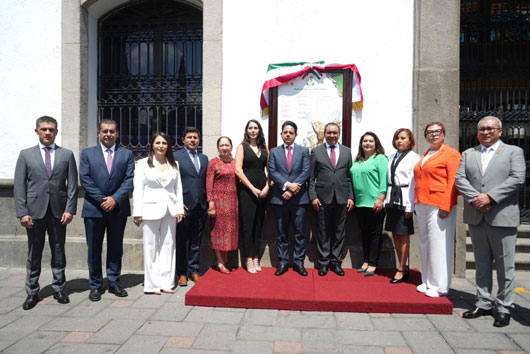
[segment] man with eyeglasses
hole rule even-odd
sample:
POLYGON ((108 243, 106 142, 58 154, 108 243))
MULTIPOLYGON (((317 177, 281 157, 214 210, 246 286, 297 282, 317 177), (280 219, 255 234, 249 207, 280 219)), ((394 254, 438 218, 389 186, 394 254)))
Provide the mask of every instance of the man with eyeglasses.
POLYGON ((473 309, 463 313, 462 317, 470 319, 493 314, 495 327, 502 327, 509 325, 510 317, 510 310, 513 306, 514 294, 515 253, 517 232, 520 215, 518 204, 519 188, 525 184, 525 163, 523 150, 519 147, 503 143, 500 139, 502 132, 502 122, 496 117, 488 116, 481 119, 478 124, 478 139, 481 145, 468 149, 463 153, 456 179, 456 185, 464 198, 464 221, 468 226, 473 245, 476 268, 477 300, 473 309), (496 263, 498 290, 494 305, 491 300, 493 259, 496 263))

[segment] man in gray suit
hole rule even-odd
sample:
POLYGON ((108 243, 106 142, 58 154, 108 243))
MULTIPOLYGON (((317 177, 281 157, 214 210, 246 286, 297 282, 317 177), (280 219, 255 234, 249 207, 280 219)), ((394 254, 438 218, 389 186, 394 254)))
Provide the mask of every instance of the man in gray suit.
POLYGON ((320 256, 319 260, 320 266, 318 273, 321 277, 327 274, 328 268, 338 275, 343 277, 344 271, 341 266, 342 252, 345 236, 345 230, 347 214, 354 206, 352 184, 350 170, 352 163, 351 150, 338 142, 340 135, 340 127, 333 122, 326 124, 324 131, 325 144, 320 145, 312 150, 311 155, 312 160, 309 191, 309 195, 313 208, 317 213, 318 227, 317 246, 320 256))
POLYGON ((64 293, 66 260, 64 247, 66 232, 66 225, 71 222, 77 206, 77 168, 73 153, 69 150, 57 146, 54 141, 57 134, 57 122, 53 117, 44 116, 37 119, 35 132, 39 137, 39 145, 21 151, 17 161, 14 180, 14 195, 16 210, 16 215, 20 220, 21 225, 26 228, 28 239, 28 249, 26 287, 27 297, 23 305, 23 310, 29 310, 37 304, 40 287, 38 282, 41 270, 41 259, 47 230, 51 252, 51 264, 53 275, 52 289, 55 291, 54 298, 61 304, 69 303, 68 295, 64 293))
POLYGON ((522 148, 502 143, 500 139, 502 132, 502 122, 497 118, 490 115, 481 119, 478 124, 478 138, 480 145, 463 152, 456 178, 456 185, 464 198, 464 221, 468 226, 473 245, 476 268, 477 300, 474 309, 464 312, 463 317, 469 319, 491 314, 495 317, 493 326, 500 327, 508 326, 510 319, 510 309, 513 305, 514 295, 515 252, 517 231, 520 215, 518 204, 518 189, 525 184, 525 162, 522 148), (491 301, 492 279, 492 267, 495 259, 498 282, 498 290, 494 306, 491 301))

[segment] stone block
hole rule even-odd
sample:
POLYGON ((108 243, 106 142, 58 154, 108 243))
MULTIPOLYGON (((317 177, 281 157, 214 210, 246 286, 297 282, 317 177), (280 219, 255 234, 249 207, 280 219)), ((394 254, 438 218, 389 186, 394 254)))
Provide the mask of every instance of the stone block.
POLYGON ((184 303, 178 302, 166 302, 152 315, 150 319, 156 321, 176 321, 180 322, 184 320, 189 313, 193 307, 189 306, 185 306, 184 303))
POLYGON ((473 349, 515 350, 518 350, 517 346, 503 334, 493 333, 447 332, 442 332, 443 337, 452 348, 473 349))
POLYGON ((79 354, 83 354, 106 353, 110 354, 115 352, 119 347, 118 345, 106 344, 94 344, 62 343, 58 343, 45 352, 48 354, 70 354, 74 353, 79 354))
POLYGON ((276 341, 274 342, 274 346, 273 348, 275 353, 301 353, 302 351, 302 343, 300 342, 286 341, 276 341))
POLYGON ((125 344, 120 347, 116 354, 158 354, 164 346, 168 340, 168 336, 148 335, 144 335, 136 334, 129 339, 125 344))
POLYGON ((279 316, 276 325, 282 327, 314 328, 336 328, 337 326, 334 315, 319 315, 297 314, 290 314, 288 315, 283 315, 279 316))
POLYGON ((530 353, 530 336, 527 334, 509 334, 509 336, 519 347, 523 349, 527 352, 530 353))
POLYGON ((213 323, 222 324, 232 324, 236 325, 240 323, 243 317, 244 313, 233 312, 227 311, 205 311, 194 309, 193 308, 184 321, 185 322, 213 323))
POLYGON ((33 332, 36 331, 54 319, 53 317, 49 316, 24 316, 6 325, 0 329, 0 340, 18 340, 22 338, 31 337, 33 332))
POLYGON ((87 341, 90 343, 121 344, 125 343, 143 324, 144 320, 136 319, 138 320, 126 319, 128 320, 118 319, 114 319, 109 322, 100 330, 93 336, 87 341))
POLYGON ((196 337, 201 331, 203 327, 203 324, 195 323, 185 323, 162 321, 148 321, 139 329, 137 333, 141 335, 164 336, 168 337, 179 336, 196 337))
POLYGON ((28 332, 26 336, 21 340, 10 346, 6 349, 2 351, 2 354, 39 354, 44 352, 55 344, 63 337, 65 333, 55 332, 37 331, 32 333, 28 332))
POLYGON ((222 34, 223 30, 222 26, 223 22, 223 4, 222 0, 207 0, 203 2, 203 41, 222 41, 222 34))
POLYGON ((256 325, 271 326, 275 325, 278 317, 278 310, 258 309, 247 309, 244 316, 243 321, 243 325, 256 325))
POLYGON ((234 344, 231 353, 236 354, 246 354, 250 353, 257 354, 273 354, 273 342, 257 341, 251 341, 237 340, 234 344))
POLYGON ((275 326, 276 327, 264 326, 242 326, 237 334, 237 339, 250 340, 277 341, 301 341, 301 328, 291 328, 275 326))
POLYGON ((236 334, 238 331, 238 326, 229 324, 205 324, 202 330, 198 336, 192 347, 197 349, 220 350, 231 350, 236 340, 236 334))
POLYGON ((66 317, 58 321, 54 321, 50 322, 42 327, 41 330, 52 331, 57 331, 70 332, 74 331, 89 332, 95 332, 99 330, 106 325, 109 321, 109 319, 101 318, 97 317, 89 318, 78 318, 66 317))
POLYGON ((336 323, 337 321, 337 327, 341 329, 366 330, 373 330, 374 328, 372 323, 368 314, 364 313, 341 313, 337 312, 339 313, 335 313, 336 323))
POLYGON ((410 332, 406 331, 408 332, 403 332, 403 335, 414 352, 415 353, 430 353, 434 352, 443 354, 446 353, 454 353, 453 349, 446 342, 442 336, 438 333, 430 333, 427 336, 425 332, 410 332))
POLYGON ((435 329, 431 322, 426 319, 414 318, 373 318, 372 322, 376 330, 381 330, 383 331, 399 329, 402 331, 434 331, 435 329))
POLYGON ((465 320, 459 314, 453 314, 449 316, 445 315, 427 315, 427 317, 434 326, 441 332, 446 331, 459 331, 463 332, 472 330, 465 320))

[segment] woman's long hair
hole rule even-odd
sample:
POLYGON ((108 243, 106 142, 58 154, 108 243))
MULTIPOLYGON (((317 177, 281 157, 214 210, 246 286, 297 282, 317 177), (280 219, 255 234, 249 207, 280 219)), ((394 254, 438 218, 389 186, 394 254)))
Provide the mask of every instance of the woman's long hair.
POLYGON ((266 149, 266 144, 261 124, 256 120, 252 119, 247 122, 244 132, 244 137, 241 143, 242 144, 244 148, 249 148, 250 144, 250 138, 247 130, 250 124, 254 123, 258 126, 259 130, 256 143, 259 149, 266 149))
POLYGON ((368 135, 374 138, 375 144, 375 153, 376 157, 379 154, 385 155, 385 152, 383 147, 379 139, 375 133, 371 132, 365 132, 361 137, 359 142, 358 151, 355 161, 360 161, 365 159, 364 151, 362 148, 362 144, 364 137, 368 135))
POLYGON ((150 168, 154 168, 153 161, 153 146, 154 142, 157 137, 162 137, 167 143, 166 158, 168 162, 172 167, 177 168, 177 165, 173 155, 172 143, 170 137, 166 134, 163 132, 156 132, 152 137, 149 144, 149 151, 148 158, 147 162, 150 168))

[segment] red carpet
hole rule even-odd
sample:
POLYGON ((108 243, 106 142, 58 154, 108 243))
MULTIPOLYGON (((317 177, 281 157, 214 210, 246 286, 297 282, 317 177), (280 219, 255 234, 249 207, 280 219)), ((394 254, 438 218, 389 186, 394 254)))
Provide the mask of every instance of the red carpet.
POLYGON ((185 305, 222 307, 292 310, 350 312, 395 313, 411 313, 452 314, 453 306, 448 297, 430 298, 416 291, 416 286, 421 283, 421 274, 417 271, 412 269, 408 283, 390 284, 389 281, 395 270, 378 270, 375 276, 367 277, 353 269, 345 269, 346 273, 344 277, 340 277, 331 272, 323 277, 318 276, 318 270, 308 268, 309 276, 303 277, 291 270, 279 277, 274 275, 276 268, 263 268, 262 273, 250 274, 240 267, 229 275, 224 275, 211 268, 186 295, 185 305))

